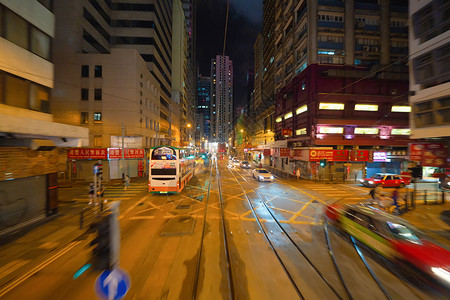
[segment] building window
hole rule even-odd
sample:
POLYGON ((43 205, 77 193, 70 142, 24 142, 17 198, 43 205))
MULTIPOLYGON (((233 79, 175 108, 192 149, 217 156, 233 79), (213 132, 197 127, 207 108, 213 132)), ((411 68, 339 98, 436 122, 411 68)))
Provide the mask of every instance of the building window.
POLYGON ((323 126, 319 127, 319 132, 322 133, 338 134, 342 134, 344 130, 344 128, 342 127, 326 127, 323 126))
POLYGON ((89 66, 87 65, 82 65, 81 68, 81 77, 89 77, 89 66))
POLYGON ((304 135, 308 132, 306 132, 306 128, 300 128, 302 129, 297 129, 296 131, 296 135, 304 135))
POLYGON ((296 114, 296 115, 300 114, 306 111, 307 111, 307 105, 304 105, 302 106, 298 108, 297 107, 296 114))
POLYGON ((411 112, 411 107, 409 106, 392 106, 391 111, 392 112, 411 112))
POLYGON ((11 11, 6 9, 5 26, 5 31, 4 29, 5 38, 11 42, 23 48, 28 49, 29 41, 28 27, 28 23, 22 18, 11 11))
POLYGON ((320 103, 319 105, 319 109, 328 110, 344 110, 344 106, 346 106, 342 103, 320 103))
POLYGON ((100 112, 94 112, 94 123, 102 123, 102 113, 100 112))
POLYGON ((95 65, 94 70, 94 77, 96 77, 101 78, 102 76, 102 65, 95 65))
POLYGON ((6 74, 4 84, 5 84, 4 89, 4 104, 25 109, 29 109, 28 91, 29 87, 29 82, 21 78, 15 76, 7 75, 6 74))
POLYGON ((89 89, 82 88, 81 91, 81 100, 89 100, 89 89))
POLYGON ((378 111, 378 105, 361 104, 356 104, 355 106, 355 110, 358 111, 378 111))
POLYGON ((51 38, 47 35, 41 31, 34 27, 31 27, 31 35, 30 39, 31 43, 31 47, 30 50, 35 54, 47 60, 50 60, 51 38))
POLYGON ((392 129, 391 132, 392 135, 410 135, 410 129, 392 129))
POLYGON ((81 112, 80 115, 80 124, 89 124, 89 113, 87 112, 81 112))
POLYGON ((94 92, 94 100, 102 100, 102 89, 95 89, 94 92))
POLYGON ((292 114, 294 113, 290 112, 286 114, 285 113, 284 119, 286 120, 292 117, 294 115, 292 114))
POLYGON ((29 88, 30 86, 29 95, 29 106, 31 110, 39 111, 42 112, 46 113, 50 113, 49 99, 50 95, 50 91, 48 88, 38 85, 34 83, 30 83, 29 88))
POLYGON ((102 147, 102 135, 94 135, 94 147, 102 147))
POLYGON ((377 128, 355 128, 354 133, 357 134, 377 134, 379 133, 379 129, 377 128))

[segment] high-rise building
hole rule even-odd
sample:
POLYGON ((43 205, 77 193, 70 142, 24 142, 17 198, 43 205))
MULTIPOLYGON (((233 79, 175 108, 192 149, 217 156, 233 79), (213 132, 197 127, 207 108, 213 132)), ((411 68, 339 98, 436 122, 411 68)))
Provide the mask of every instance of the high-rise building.
POLYGON ((70 178, 70 170, 66 164, 66 147, 80 147, 88 144, 89 129, 55 122, 51 107, 51 90, 58 79, 55 75, 51 47, 55 34, 55 16, 52 10, 51 1, 24 0, 22 1, 0 1, 0 116, 0 184, 1 212, 0 233, 4 234, 27 223, 31 224, 57 212, 58 206, 58 181, 70 178))
POLYGON ((449 15, 444 13, 450 11, 450 1, 434 0, 425 1, 411 0, 410 5, 410 65, 410 95, 409 99, 412 110, 410 117, 411 135, 412 139, 426 139, 433 138, 435 142, 440 139, 449 143, 450 129, 450 61, 448 54, 450 47, 450 29, 447 24, 449 15))
POLYGON ((210 135, 210 105, 211 95, 210 91, 211 87, 211 82, 210 77, 204 77, 200 75, 198 81, 197 87, 198 93, 197 97, 198 101, 197 106, 197 130, 200 131, 200 137, 208 139, 210 135))
POLYGON ((210 141, 213 142, 224 143, 228 142, 228 137, 233 127, 233 67, 232 60, 230 60, 228 56, 217 55, 216 58, 211 60, 211 114, 210 141))
POLYGON ((406 167, 409 136, 408 114, 407 89, 408 21, 408 0, 379 1, 367 0, 347 0, 343 1, 275 1, 275 53, 274 58, 276 105, 275 120, 276 148, 319 147, 329 147, 331 157, 319 156, 323 153, 308 149, 298 150, 298 154, 291 157, 287 166, 287 157, 274 150, 273 162, 276 167, 289 172, 299 167, 303 169, 302 173, 315 178, 329 178, 335 176, 345 179, 363 176, 381 171, 402 172, 406 167), (334 163, 323 168, 316 163, 319 158, 329 160, 334 163), (344 167, 342 160, 353 161, 344 167))
MULTIPOLYGON (((56 120, 67 124, 80 125, 90 129, 89 148, 122 148, 122 134, 125 148, 134 149, 145 149, 162 144, 176 144, 180 141, 179 126, 180 115, 179 104, 172 100, 172 70, 173 0, 157 1, 153 0, 137 1, 68 0, 53 2, 56 19, 56 28, 53 55, 55 66, 55 86, 51 103, 56 120)), ((123 165, 120 160, 112 159, 104 162, 105 179, 122 177, 124 172, 132 177, 143 173, 141 161, 145 158, 130 157, 123 165)), ((74 159, 70 162, 76 164, 76 177, 85 178, 90 176, 90 160, 74 159)), ((181 78, 178 86, 184 85, 181 78)))

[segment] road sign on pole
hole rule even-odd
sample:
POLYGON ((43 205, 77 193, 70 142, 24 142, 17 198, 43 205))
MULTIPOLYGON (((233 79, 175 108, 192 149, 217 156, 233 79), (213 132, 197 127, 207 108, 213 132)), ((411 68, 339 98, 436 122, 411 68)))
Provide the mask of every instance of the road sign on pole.
POLYGON ((95 282, 95 288, 97 295, 103 299, 114 300, 122 299, 126 294, 129 289, 131 282, 130 277, 127 272, 119 268, 115 268, 111 270, 106 270, 99 276, 95 282))

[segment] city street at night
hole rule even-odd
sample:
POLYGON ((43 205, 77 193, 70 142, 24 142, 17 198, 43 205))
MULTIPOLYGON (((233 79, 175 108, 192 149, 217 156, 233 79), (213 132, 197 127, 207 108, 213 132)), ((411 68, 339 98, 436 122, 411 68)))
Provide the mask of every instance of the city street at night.
MULTIPOLYGON (((304 180, 275 178, 274 182, 259 182, 252 177, 251 170, 227 166, 227 161, 218 159, 217 166, 207 167, 197 164, 195 176, 180 194, 168 195, 148 194, 142 181, 134 183, 124 192, 122 185, 113 185, 106 188, 105 197, 110 197, 110 202, 120 200, 120 226, 121 234, 120 267, 129 273, 132 282, 126 299, 185 299, 193 297, 197 299, 299 299, 343 299, 380 298, 435 299, 448 297, 449 291, 416 270, 390 262, 358 241, 354 246, 348 235, 329 224, 324 215, 325 204, 339 202, 357 203, 368 199, 368 189, 354 183, 325 184, 304 180)), ((80 209, 87 206, 87 197, 77 196, 72 190, 72 201, 66 201, 61 207, 61 216, 33 229, 2 246, 1 262, 3 266, 0 279, 0 297, 6 299, 91 299, 95 297, 94 282, 101 272, 91 267, 76 278, 75 273, 90 261, 92 249, 89 244, 95 234, 85 233, 87 228, 79 229, 80 209)), ((429 208, 419 204, 416 209, 404 214, 418 227, 424 227, 437 237, 448 233, 449 225, 437 219, 430 224, 413 218, 429 208)), ((70 189, 61 189, 61 194, 70 193, 70 189)), ((449 246, 448 237, 440 240, 449 246)))

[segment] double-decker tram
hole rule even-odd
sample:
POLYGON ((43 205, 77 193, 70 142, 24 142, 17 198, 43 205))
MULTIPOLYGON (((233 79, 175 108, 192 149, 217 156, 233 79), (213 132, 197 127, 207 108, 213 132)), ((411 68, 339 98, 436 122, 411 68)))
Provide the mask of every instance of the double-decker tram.
POLYGON ((171 146, 158 146, 150 148, 150 161, 149 184, 149 192, 162 193, 175 193, 180 192, 194 175, 195 156, 193 150, 186 148, 179 148, 171 146))

